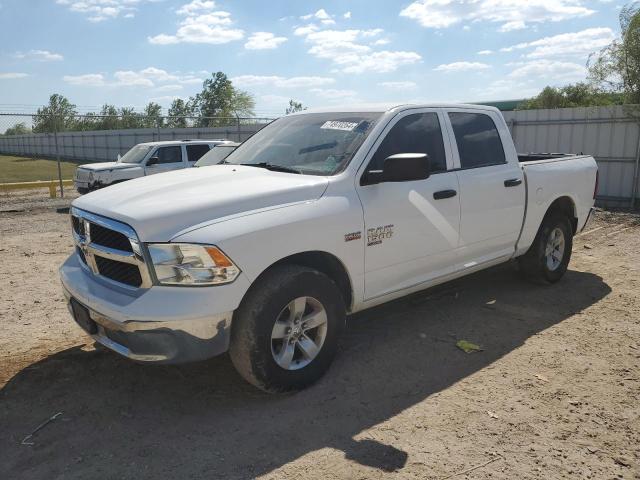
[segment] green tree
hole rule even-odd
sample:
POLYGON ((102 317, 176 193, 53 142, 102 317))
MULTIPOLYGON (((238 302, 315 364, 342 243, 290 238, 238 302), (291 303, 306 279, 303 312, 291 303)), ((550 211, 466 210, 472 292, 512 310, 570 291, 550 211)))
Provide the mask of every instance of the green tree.
POLYGON ((613 105, 619 105, 623 103, 622 95, 614 92, 607 92, 592 84, 583 82, 573 84, 559 88, 548 86, 543 89, 537 96, 527 100, 518 105, 518 109, 522 110, 533 109, 545 109, 613 105))
POLYGON ((20 122, 7 129, 4 133, 4 135, 20 135, 30 133, 30 131, 26 126, 25 122, 20 122))
POLYGON ((609 91, 621 93, 624 97, 624 104, 640 104, 640 7, 636 1, 622 8, 619 17, 621 36, 599 52, 591 57, 588 63, 590 79, 596 84, 609 91))
POLYGON ((303 104, 292 99, 290 99, 289 102, 289 106, 286 108, 285 113, 287 115, 304 110, 306 110, 306 107, 303 107, 303 104))
POLYGON ((96 127, 101 130, 114 130, 120 128, 120 121, 118 109, 114 105, 104 104, 101 109, 99 114, 101 118, 100 118, 96 127))
POLYGON ((187 119, 186 117, 192 116, 191 105, 187 102, 182 99, 176 97, 171 104, 168 110, 167 126, 171 128, 184 128, 188 126, 187 119))
POLYGON ((143 127, 148 128, 159 128, 163 126, 162 107, 158 104, 154 102, 149 102, 145 108, 142 114, 142 120, 143 127))
POLYGON ((195 115, 199 117, 197 122, 198 126, 215 126, 229 123, 229 117, 242 116, 252 116, 255 103, 251 94, 235 88, 224 72, 217 72, 212 74, 211 78, 205 80, 203 83, 202 91, 195 96, 189 99, 189 103, 195 115))
POLYGON ((72 128, 75 123, 76 106, 70 102, 67 98, 59 94, 54 94, 50 96, 48 105, 38 109, 36 115, 33 116, 33 132, 38 133, 50 133, 56 131, 60 132, 72 128))
POLYGON ((141 128, 143 123, 140 114, 136 113, 134 107, 122 107, 119 111, 119 122, 120 128, 129 129, 137 128, 141 128))

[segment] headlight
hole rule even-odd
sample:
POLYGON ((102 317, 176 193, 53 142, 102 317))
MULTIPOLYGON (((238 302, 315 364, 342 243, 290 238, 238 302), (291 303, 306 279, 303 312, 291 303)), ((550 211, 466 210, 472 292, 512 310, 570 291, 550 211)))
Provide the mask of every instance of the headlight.
POLYGON ((159 283, 165 285, 216 285, 233 282, 240 272, 239 268, 223 253, 215 246, 178 243, 167 243, 163 244, 147 244, 154 270, 159 283))

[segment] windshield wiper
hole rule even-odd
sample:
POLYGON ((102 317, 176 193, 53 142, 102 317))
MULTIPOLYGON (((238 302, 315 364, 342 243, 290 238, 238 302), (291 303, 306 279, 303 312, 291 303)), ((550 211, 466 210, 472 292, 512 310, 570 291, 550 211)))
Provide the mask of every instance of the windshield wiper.
POLYGON ((244 163, 239 165, 245 166, 249 166, 261 168, 264 168, 268 170, 275 171, 290 173, 301 174, 301 171, 292 167, 284 166, 270 163, 266 162, 261 162, 259 163, 253 163, 255 164, 248 163, 244 163))

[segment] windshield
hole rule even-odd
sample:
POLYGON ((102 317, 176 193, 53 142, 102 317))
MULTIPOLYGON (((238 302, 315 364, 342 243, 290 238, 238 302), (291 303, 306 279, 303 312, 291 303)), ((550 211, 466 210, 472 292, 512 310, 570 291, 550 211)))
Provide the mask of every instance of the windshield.
POLYGON ((263 166, 287 167, 305 174, 332 175, 342 170, 349 162, 372 129, 381 114, 377 113, 312 113, 288 116, 278 119, 262 129, 242 144, 226 159, 224 163, 263 166))
POLYGON ((152 147, 152 146, 141 145, 137 145, 132 148, 123 156, 118 160, 118 163, 122 163, 135 164, 141 162, 152 147))
POLYGON ((231 153, 237 148, 237 145, 219 145, 210 150, 197 161, 194 166, 199 167, 219 164, 231 153))

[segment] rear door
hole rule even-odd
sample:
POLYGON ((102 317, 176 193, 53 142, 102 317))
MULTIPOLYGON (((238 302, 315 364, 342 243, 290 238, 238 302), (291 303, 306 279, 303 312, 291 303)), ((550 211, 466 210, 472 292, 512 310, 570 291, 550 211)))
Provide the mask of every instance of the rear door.
POLYGON ((462 109, 448 109, 446 118, 452 137, 452 145, 460 190, 460 204, 461 212, 459 246, 457 260, 465 267, 471 267, 487 261, 512 254, 523 222, 525 203, 525 187, 522 170, 516 158, 507 157, 504 146, 510 140, 508 130, 496 112, 486 111, 470 111, 462 109))
POLYGON ((173 145, 171 146, 162 146, 157 148, 150 158, 157 158, 157 162, 152 165, 147 165, 145 168, 145 174, 148 175, 165 172, 186 167, 183 158, 181 145, 173 145))
POLYGON ((426 282, 446 273, 453 263, 453 253, 458 244, 458 233, 460 214, 457 177, 453 167, 449 140, 443 127, 444 113, 433 109, 413 109, 400 113, 394 117, 376 142, 368 159, 358 175, 356 188, 363 206, 365 229, 363 233, 365 248, 365 298, 369 300, 426 282), (360 185, 360 179, 365 170, 381 170, 385 158, 396 153, 428 153, 431 165, 431 175, 427 179, 411 181, 382 183, 374 185, 360 185))
POLYGON ((204 154, 208 153, 211 148, 209 144, 188 144, 185 146, 186 152, 186 156, 189 167, 192 167, 204 154))

